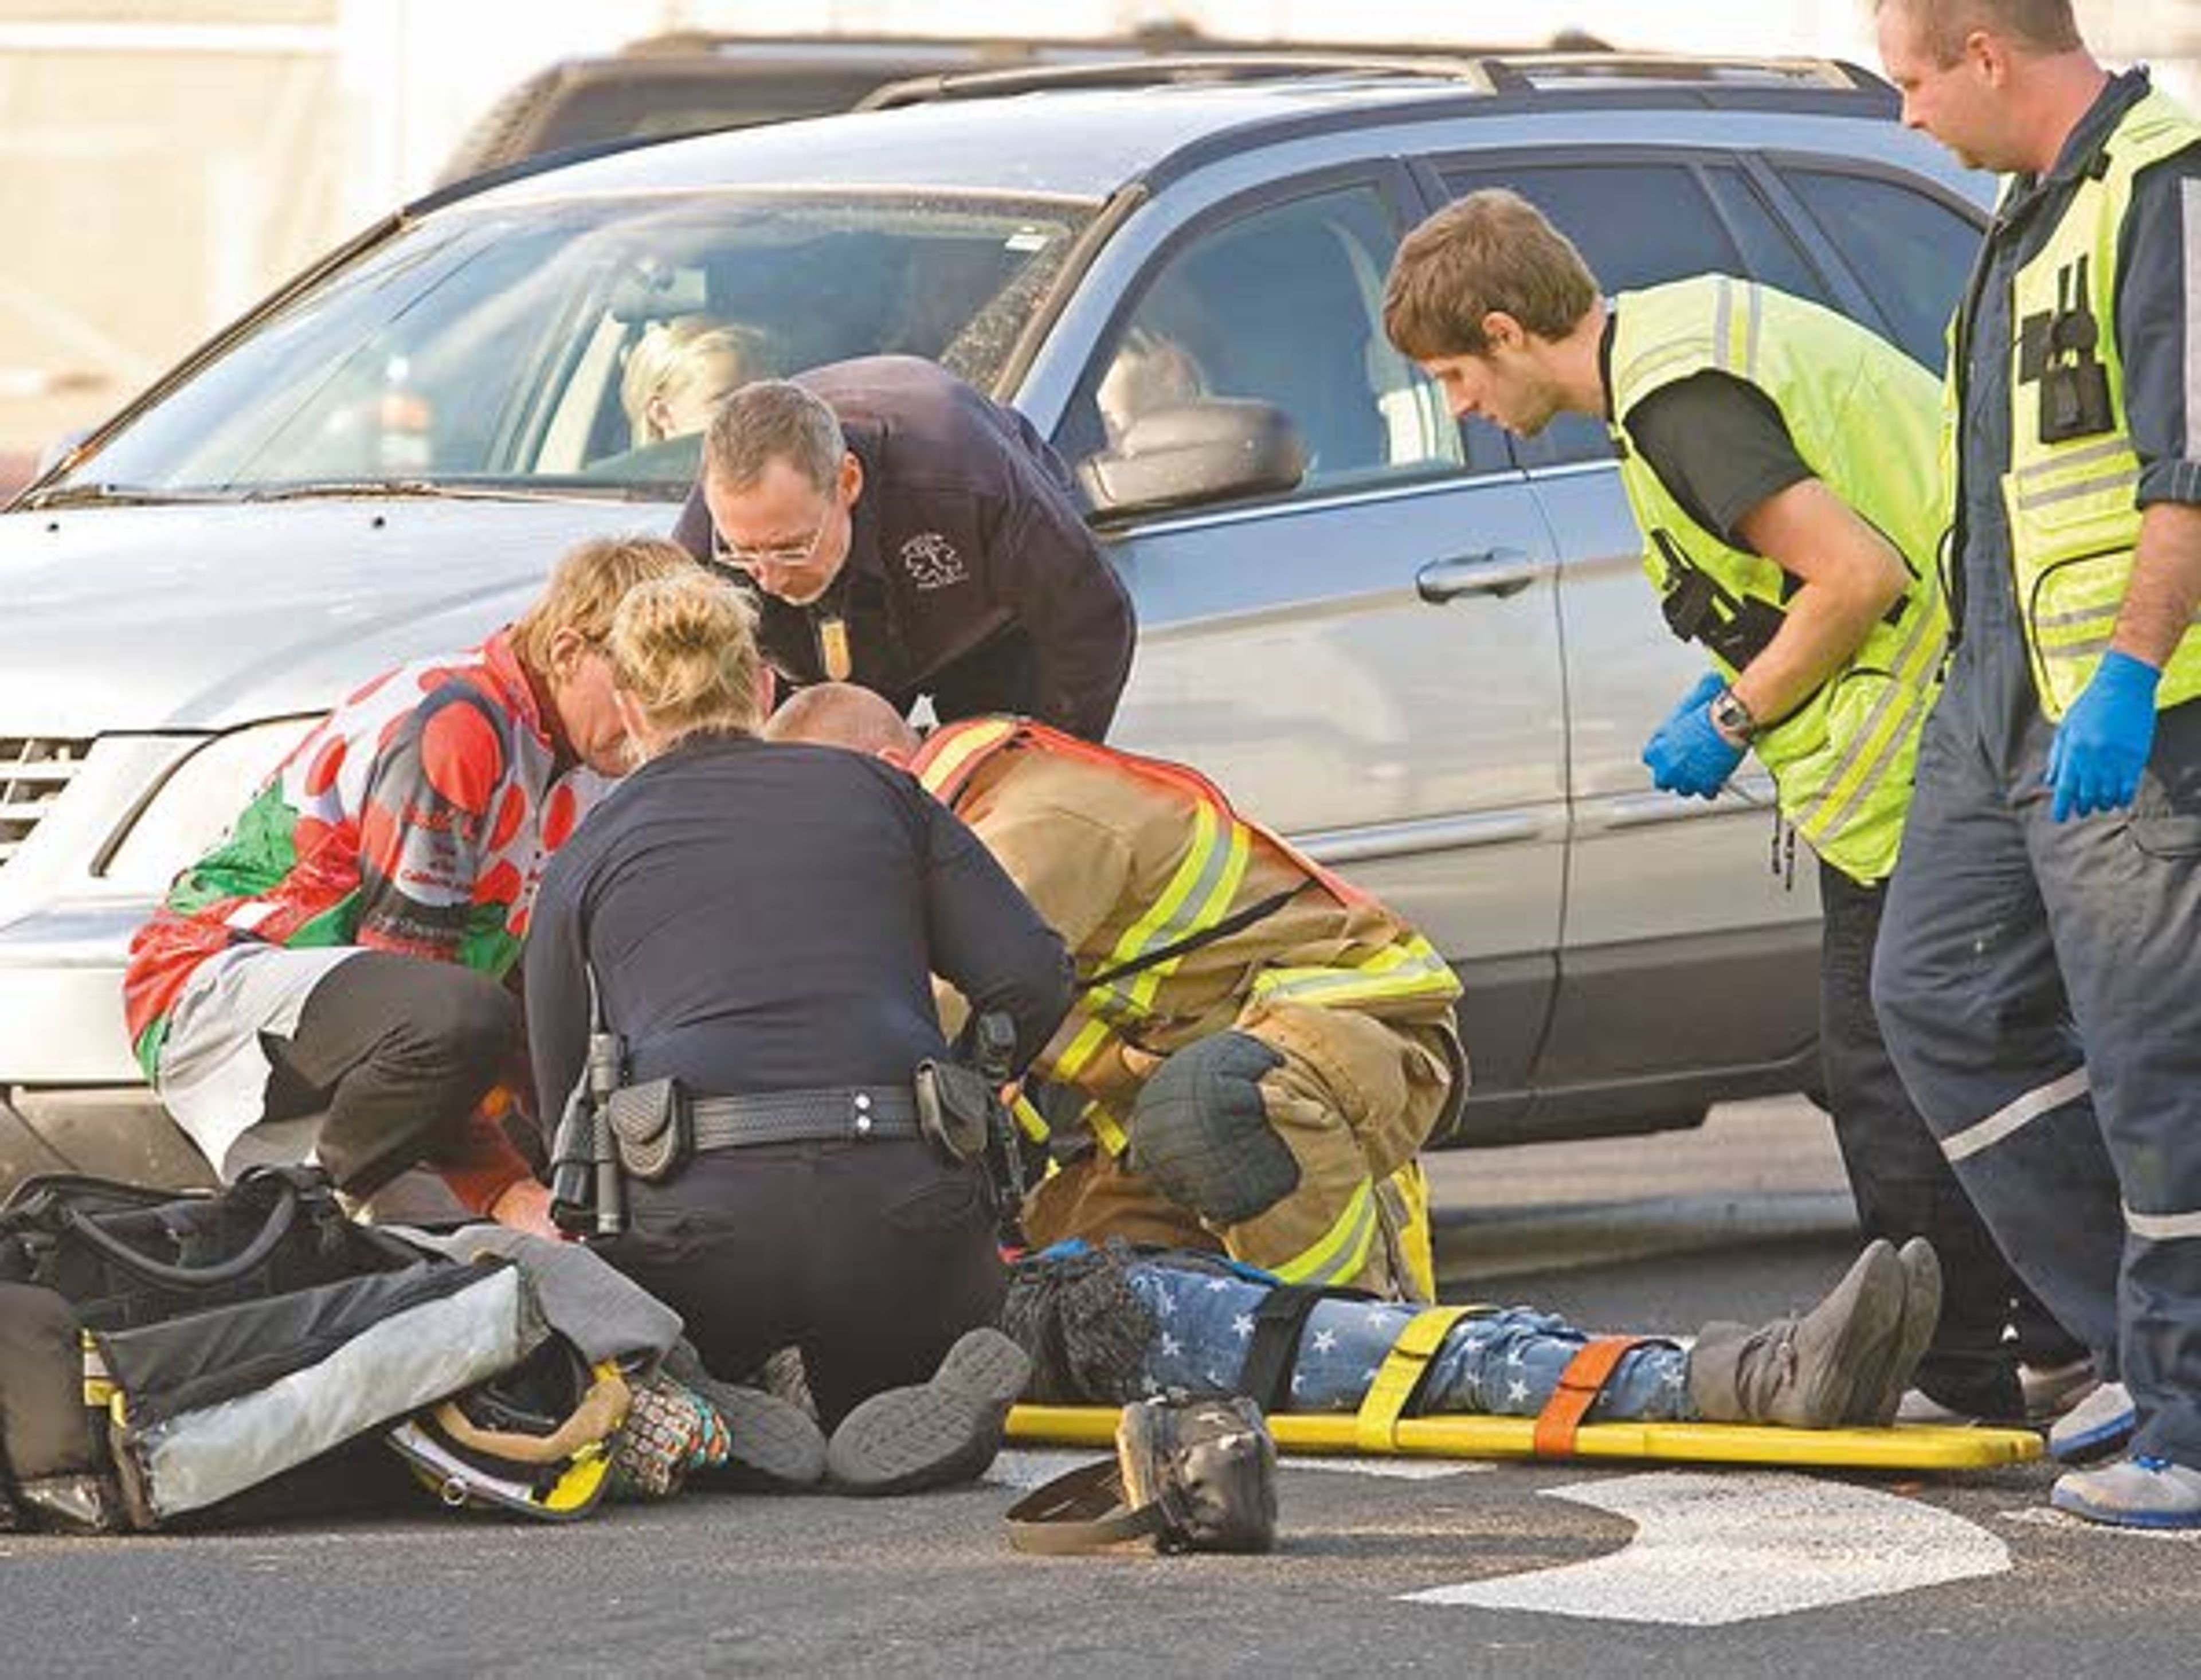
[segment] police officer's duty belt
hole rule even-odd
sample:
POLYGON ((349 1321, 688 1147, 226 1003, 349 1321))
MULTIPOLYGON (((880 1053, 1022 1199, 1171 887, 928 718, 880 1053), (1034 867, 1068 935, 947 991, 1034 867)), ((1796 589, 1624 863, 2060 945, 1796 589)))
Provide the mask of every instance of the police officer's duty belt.
POLYGON ((692 1147, 697 1152, 795 1142, 913 1138, 919 1136, 915 1097, 907 1087, 847 1087, 735 1096, 687 1098, 692 1147))

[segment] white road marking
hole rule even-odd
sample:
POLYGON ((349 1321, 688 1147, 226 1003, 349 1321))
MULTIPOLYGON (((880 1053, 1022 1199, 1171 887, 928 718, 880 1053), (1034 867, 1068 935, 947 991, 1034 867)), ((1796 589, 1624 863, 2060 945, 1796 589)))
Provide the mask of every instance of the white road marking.
POLYGON ((1434 1460, 1400 1457, 1347 1456, 1298 1454, 1283 1457, 1280 1461, 1282 1468, 1359 1474, 1407 1481, 1432 1481, 1461 1475, 1494 1472, 1498 1466, 1489 1461, 1434 1460))
POLYGON ((999 1453, 982 1480, 1020 1491, 1031 1491, 1059 1475, 1111 1455, 1108 1449, 1061 1450, 1005 1449, 999 1453))
POLYGON ((1402 1595, 1406 1602, 1519 1610, 1609 1620, 1707 1627, 1786 1614, 2004 1572, 2011 1567, 2009 1549, 2001 1540, 1967 1520, 1921 1501, 1835 1482, 1782 1473, 1655 1472, 1547 1489, 1547 1493, 1635 1520, 1638 1533, 1618 1552, 1583 1564, 1402 1595))

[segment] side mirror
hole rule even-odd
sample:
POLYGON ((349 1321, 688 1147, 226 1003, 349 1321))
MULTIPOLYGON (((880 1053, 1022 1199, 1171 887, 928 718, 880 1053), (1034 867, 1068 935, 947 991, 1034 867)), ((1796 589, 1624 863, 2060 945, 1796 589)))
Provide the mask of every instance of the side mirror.
POLYGON ((1097 517, 1109 519, 1288 491, 1298 486, 1306 469, 1306 449, 1289 416, 1271 405, 1248 399, 1211 399, 1184 406, 1155 410, 1132 422, 1115 449, 1086 457, 1077 466, 1077 478, 1097 517))

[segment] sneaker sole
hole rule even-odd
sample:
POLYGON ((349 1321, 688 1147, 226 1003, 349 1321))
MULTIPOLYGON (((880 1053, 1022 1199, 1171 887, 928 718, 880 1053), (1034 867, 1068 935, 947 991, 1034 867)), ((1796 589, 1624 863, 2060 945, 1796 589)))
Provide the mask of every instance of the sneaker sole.
POLYGON ((1941 1303, 1941 1282, 1937 1256, 1922 1239, 1910 1238, 1896 1254, 1904 1276, 1904 1309, 1883 1356, 1885 1360, 1872 1383, 1859 1383, 1857 1416, 1863 1423, 1879 1427, 1893 1427, 1905 1390, 1938 1326, 1941 1303))
POLYGON ((2129 1412, 2098 1428, 2060 1440, 2051 1439, 2048 1444, 2049 1457, 2060 1464, 2082 1464, 2105 1458, 2121 1451, 2129 1442, 2138 1428, 2136 1413, 2129 1412))
POLYGON ((1030 1361, 1018 1343, 997 1331, 983 1329, 968 1332, 954 1345, 933 1378, 924 1383, 885 1391, 863 1401, 843 1419, 826 1446, 827 1475, 836 1487, 851 1493, 874 1496, 913 1492, 975 1479, 998 1453, 1005 1417, 1030 1378, 1030 1361))
POLYGON ((2104 1525, 2161 1530, 2201 1529, 2201 1511, 2181 1513, 2155 1513, 2098 1506, 2078 1496, 2065 1495, 2061 1489, 2051 1489, 2051 1504, 2054 1509, 2104 1525))

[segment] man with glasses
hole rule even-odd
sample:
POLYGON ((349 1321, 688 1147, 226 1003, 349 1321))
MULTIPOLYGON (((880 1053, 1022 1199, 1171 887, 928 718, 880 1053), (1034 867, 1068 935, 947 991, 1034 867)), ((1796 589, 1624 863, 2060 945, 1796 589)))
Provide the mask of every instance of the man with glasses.
POLYGON ((694 557, 753 586, 760 608, 759 641, 769 663, 790 686, 845 680, 874 690, 905 714, 924 696, 942 721, 997 712, 1026 715, 1094 742, 1104 737, 1129 671, 1136 626, 1130 602, 1082 520, 1064 466, 1027 421, 928 361, 874 356, 817 367, 793 381, 762 380, 740 388, 718 408, 707 434, 701 476, 673 535, 694 557))

